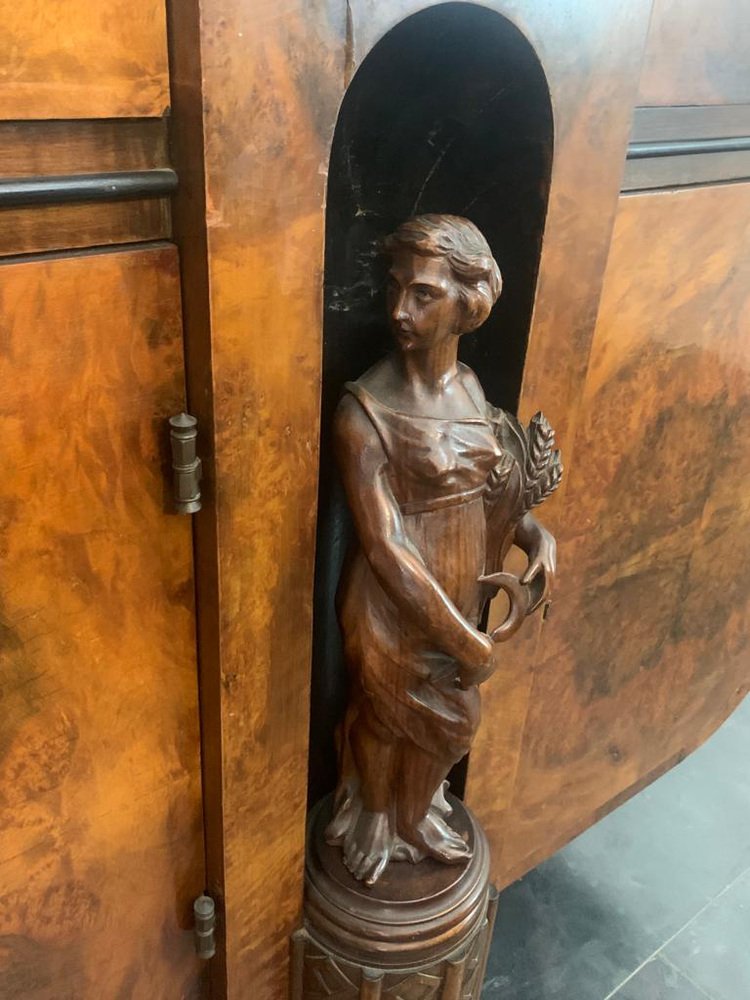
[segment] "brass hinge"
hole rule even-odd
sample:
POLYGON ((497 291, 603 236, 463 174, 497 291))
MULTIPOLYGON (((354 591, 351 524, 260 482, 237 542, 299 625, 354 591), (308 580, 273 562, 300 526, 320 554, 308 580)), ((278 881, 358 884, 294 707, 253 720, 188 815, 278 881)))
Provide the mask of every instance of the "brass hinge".
POLYGON ((216 923, 215 904, 212 898, 204 894, 195 899, 193 906, 196 949, 199 958, 206 960, 212 958, 215 954, 216 949, 215 942, 215 929, 216 923))
POLYGON ((192 514, 201 510, 201 501, 200 482, 202 474, 202 464, 196 450, 197 428, 197 418, 183 412, 169 419, 173 477, 174 501, 177 513, 192 514))

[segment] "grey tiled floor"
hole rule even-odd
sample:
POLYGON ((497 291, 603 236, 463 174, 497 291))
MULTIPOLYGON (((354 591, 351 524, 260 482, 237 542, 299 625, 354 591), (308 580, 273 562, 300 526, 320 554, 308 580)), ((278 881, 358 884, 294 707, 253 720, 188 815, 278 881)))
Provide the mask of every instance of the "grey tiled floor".
POLYGON ((711 739, 681 764, 502 893, 482 1000, 750 1000, 750 697, 711 739))

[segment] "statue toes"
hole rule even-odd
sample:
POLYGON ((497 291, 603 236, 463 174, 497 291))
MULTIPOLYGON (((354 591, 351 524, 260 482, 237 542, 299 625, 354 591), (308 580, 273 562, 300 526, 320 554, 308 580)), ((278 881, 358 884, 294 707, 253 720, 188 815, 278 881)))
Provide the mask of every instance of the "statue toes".
POLYGON ((355 873, 354 872, 356 878, 361 881, 365 881, 369 878, 375 864, 376 858, 373 854, 367 854, 362 859, 355 873))
POLYGON ((370 872, 365 879, 365 883, 370 886, 374 885, 383 873, 388 863, 389 859, 388 854, 384 854, 377 858, 374 868, 370 872))
POLYGON ((462 854, 468 852, 469 848, 465 841, 458 835, 454 834, 445 841, 445 845, 448 849, 462 853, 462 854))
POLYGON ((461 861, 471 856, 471 850, 467 844, 459 838, 456 842, 447 843, 442 846, 442 853, 447 861, 456 862, 461 861))
POLYGON ((356 849, 348 851, 344 855, 344 862, 345 866, 354 877, 357 878, 357 872, 365 856, 363 852, 355 848, 356 849))

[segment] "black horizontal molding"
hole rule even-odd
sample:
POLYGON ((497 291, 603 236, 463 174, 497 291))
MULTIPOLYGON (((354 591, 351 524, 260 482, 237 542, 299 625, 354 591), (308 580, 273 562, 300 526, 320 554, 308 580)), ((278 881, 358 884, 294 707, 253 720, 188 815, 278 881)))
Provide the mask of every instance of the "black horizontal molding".
POLYGON ((176 190, 178 180, 176 172, 169 168, 69 175, 44 175, 10 178, 0 178, 0 208, 74 202, 103 201, 163 196, 176 190))
POLYGON ((658 142, 634 142, 629 145, 627 153, 627 159, 631 160, 678 156, 697 154, 738 152, 750 150, 750 136, 680 140, 673 140, 658 142))

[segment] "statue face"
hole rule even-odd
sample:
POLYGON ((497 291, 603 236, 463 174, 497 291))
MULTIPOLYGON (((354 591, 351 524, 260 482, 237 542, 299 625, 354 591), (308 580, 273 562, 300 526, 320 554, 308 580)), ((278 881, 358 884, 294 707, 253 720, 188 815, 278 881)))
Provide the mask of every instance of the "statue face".
POLYGON ((387 305, 391 329, 399 348, 404 351, 433 350, 442 342, 461 333, 462 307, 455 278, 447 261, 442 258, 421 256, 404 250, 394 255, 388 278, 387 305))

